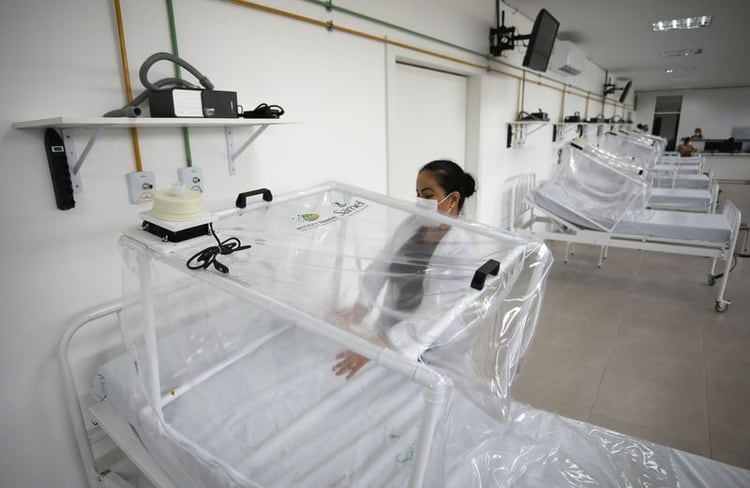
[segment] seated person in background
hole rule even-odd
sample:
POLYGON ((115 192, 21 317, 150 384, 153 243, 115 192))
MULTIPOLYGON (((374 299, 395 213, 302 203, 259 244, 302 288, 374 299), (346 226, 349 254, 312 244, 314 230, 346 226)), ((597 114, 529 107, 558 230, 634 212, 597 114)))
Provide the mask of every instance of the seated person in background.
POLYGON ((676 148, 679 153, 680 157, 689 157, 694 155, 698 153, 698 151, 691 143, 691 137, 685 137, 682 143, 676 148))
POLYGON ((693 133, 692 139, 703 139, 702 129, 700 128, 695 128, 694 131, 694 135, 693 133))

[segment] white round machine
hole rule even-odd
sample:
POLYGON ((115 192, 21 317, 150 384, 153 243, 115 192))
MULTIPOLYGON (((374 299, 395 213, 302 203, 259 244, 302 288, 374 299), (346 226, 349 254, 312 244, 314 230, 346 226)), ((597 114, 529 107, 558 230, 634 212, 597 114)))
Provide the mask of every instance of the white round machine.
POLYGON ((192 191, 187 189, 181 185, 173 185, 171 189, 159 190, 154 193, 154 201, 152 209, 152 215, 157 219, 168 222, 187 222, 197 220, 206 216, 207 212, 203 204, 200 192, 192 191))

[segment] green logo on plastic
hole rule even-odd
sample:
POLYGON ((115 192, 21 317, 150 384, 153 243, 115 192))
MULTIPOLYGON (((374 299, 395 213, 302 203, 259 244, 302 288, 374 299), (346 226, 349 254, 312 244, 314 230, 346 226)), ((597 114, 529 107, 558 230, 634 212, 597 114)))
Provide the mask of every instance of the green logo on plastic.
POLYGON ((320 215, 316 213, 306 213, 304 214, 299 214, 291 218, 291 220, 297 223, 313 222, 319 219, 320 215))

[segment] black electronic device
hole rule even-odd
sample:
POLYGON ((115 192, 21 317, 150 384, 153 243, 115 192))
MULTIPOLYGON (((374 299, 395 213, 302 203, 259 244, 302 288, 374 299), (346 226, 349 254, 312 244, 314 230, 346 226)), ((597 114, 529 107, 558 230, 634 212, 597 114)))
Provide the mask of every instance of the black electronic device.
POLYGON ((539 111, 530 113, 524 112, 519 113, 519 121, 549 121, 548 114, 539 109, 539 111))
POLYGON ((232 91, 203 90, 201 94, 202 100, 204 117, 211 118, 238 118, 237 93, 232 91))
POLYGON ((177 230, 170 229, 165 226, 161 226, 153 222, 146 220, 144 220, 142 224, 142 229, 161 238, 163 241, 176 243, 210 234, 209 223, 207 222, 202 223, 189 227, 177 230))
POLYGON ((632 80, 628 80, 625 85, 621 87, 617 87, 614 83, 606 83, 604 86, 604 96, 614 93, 616 91, 622 91, 622 92, 618 100, 620 103, 624 103, 624 102, 627 97, 632 86, 632 80))
POLYGON ((73 188, 63 139, 55 129, 49 128, 45 132, 45 138, 44 143, 54 191, 57 208, 61 210, 67 210, 75 207, 75 202, 73 194, 73 188))
POLYGON ((171 88, 166 90, 148 91, 149 106, 152 117, 189 117, 222 118, 238 118, 236 92, 187 88, 171 88))
POLYGON ((529 39, 529 43, 522 64, 523 66, 542 72, 546 71, 552 51, 559 27, 559 23, 546 9, 542 9, 537 16, 529 39))
POLYGON ((284 110, 281 106, 277 105, 269 105, 265 103, 260 103, 254 110, 250 111, 245 111, 240 115, 245 118, 272 118, 277 119, 284 114, 284 110))
POLYGON ((528 46, 522 64, 523 66, 542 72, 546 71, 559 28, 559 22, 545 9, 540 10, 535 20, 531 34, 525 35, 516 35, 514 27, 504 26, 504 12, 502 12, 502 24, 499 5, 499 0, 496 0, 496 9, 497 23, 496 27, 490 29, 490 53, 494 56, 500 56, 503 51, 514 49, 516 42, 527 40, 528 46))
POLYGON ((581 122, 581 119, 580 112, 575 112, 574 115, 564 117, 564 122, 567 123, 577 123, 581 122))

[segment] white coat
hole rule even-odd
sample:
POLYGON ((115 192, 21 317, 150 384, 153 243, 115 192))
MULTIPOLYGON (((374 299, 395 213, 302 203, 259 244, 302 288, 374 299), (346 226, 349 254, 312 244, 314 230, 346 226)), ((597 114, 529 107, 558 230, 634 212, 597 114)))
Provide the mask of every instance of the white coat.
POLYGON ((419 229, 418 221, 413 216, 398 227, 393 237, 365 270, 360 280, 360 292, 356 302, 371 310, 378 307, 378 298, 385 285, 386 289, 378 315, 396 317, 395 324, 383 327, 383 320, 375 321, 379 336, 391 347, 413 360, 418 359, 424 351, 432 346, 442 333, 455 306, 469 291, 474 269, 466 264, 472 253, 473 248, 469 234, 462 229, 452 225, 436 246, 423 275, 423 299, 416 309, 406 313, 395 310, 398 291, 395 286, 390 286, 390 281, 393 276, 390 267, 399 250, 419 229))

